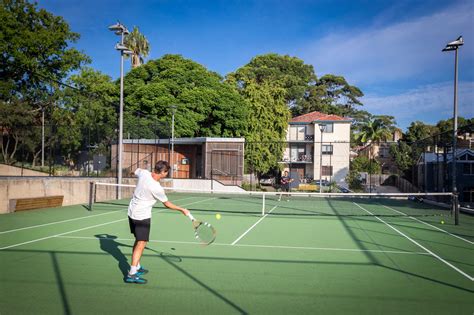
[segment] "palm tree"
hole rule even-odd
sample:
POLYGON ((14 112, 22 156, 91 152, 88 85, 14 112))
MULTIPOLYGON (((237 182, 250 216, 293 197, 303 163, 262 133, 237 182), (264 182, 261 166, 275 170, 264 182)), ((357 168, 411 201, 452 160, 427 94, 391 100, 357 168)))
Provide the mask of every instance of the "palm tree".
POLYGON ((144 57, 148 56, 150 48, 150 44, 144 35, 140 33, 138 27, 134 26, 133 30, 130 34, 126 36, 124 42, 125 46, 133 52, 131 59, 132 68, 135 68, 141 65, 144 61, 144 57))
POLYGON ((370 118, 360 127, 360 131, 355 135, 355 140, 362 144, 369 145, 371 146, 369 152, 369 160, 373 155, 374 145, 379 145, 381 142, 386 141, 392 136, 392 132, 393 126, 389 126, 386 120, 378 118, 370 118))

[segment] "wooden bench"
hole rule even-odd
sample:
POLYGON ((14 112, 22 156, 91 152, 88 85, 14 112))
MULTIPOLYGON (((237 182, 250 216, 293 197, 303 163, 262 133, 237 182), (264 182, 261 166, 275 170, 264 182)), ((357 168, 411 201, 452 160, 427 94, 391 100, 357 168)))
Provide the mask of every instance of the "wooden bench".
POLYGON ((16 211, 20 211, 34 209, 45 208, 58 207, 62 206, 64 196, 52 196, 36 197, 28 198, 10 199, 10 212, 16 211))

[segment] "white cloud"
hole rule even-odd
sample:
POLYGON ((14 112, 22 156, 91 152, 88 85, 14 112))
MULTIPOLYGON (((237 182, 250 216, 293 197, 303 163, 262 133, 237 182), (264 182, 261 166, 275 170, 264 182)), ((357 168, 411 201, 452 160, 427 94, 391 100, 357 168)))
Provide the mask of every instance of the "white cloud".
POLYGON ((376 26, 359 30, 350 29, 350 30, 332 33, 310 44, 297 53, 302 56, 305 61, 314 65, 318 75, 329 73, 343 75, 351 84, 361 85, 385 82, 392 82, 403 79, 421 77, 436 73, 443 73, 444 69, 452 69, 452 61, 453 57, 441 52, 446 43, 460 35, 464 37, 466 43, 462 48, 462 57, 461 62, 473 62, 474 56, 474 35, 473 2, 468 2, 431 15, 387 26, 376 26))
MULTIPOLYGON (((442 83, 423 86, 397 95, 385 96, 367 95, 362 100, 364 104, 364 109, 374 114, 383 114, 395 116, 399 125, 404 129, 413 121, 417 120, 432 124, 442 119, 447 119, 453 116, 453 82, 442 83)), ((458 88, 458 115, 466 118, 470 118, 474 117, 474 82, 460 82, 458 88)))

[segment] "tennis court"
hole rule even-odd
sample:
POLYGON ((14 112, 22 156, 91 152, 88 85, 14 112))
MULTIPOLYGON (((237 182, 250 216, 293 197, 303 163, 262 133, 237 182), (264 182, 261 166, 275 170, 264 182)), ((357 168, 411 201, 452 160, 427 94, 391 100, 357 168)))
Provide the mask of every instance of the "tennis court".
POLYGON ((252 197, 220 196, 215 194, 169 193, 170 200, 193 211, 195 216, 212 224, 217 230, 217 240, 206 248, 197 243, 189 221, 179 213, 166 209, 159 203, 153 210, 151 240, 141 262, 150 272, 144 276, 148 281, 146 285, 127 284, 122 280, 129 267, 133 237, 129 232, 126 211, 127 200, 95 203, 91 211, 84 205, 20 212, 2 216, 0 223, 1 288, 0 311, 1 315, 26 313, 45 314, 151 313, 156 314, 309 314, 321 313, 392 314, 474 314, 474 217, 462 213, 457 227, 449 212, 428 204, 402 199, 388 200, 381 198, 299 198, 295 195, 266 199, 262 216, 262 199, 252 197), (216 212, 223 214, 219 221, 215 216, 216 212))

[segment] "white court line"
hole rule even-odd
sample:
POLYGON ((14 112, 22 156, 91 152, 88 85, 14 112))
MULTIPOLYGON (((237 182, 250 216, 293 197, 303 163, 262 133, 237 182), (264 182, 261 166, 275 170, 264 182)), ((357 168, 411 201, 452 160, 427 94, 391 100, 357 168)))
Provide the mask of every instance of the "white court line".
POLYGON ((278 206, 276 205, 266 214, 253 225, 246 231, 233 242, 232 243, 231 245, 234 245, 241 239, 249 232, 260 222, 269 214, 278 206))
POLYGON ((43 224, 25 227, 11 230, 4 231, 0 232, 0 234, 4 234, 23 230, 52 225, 61 223, 74 221, 89 218, 116 213, 121 212, 123 212, 123 210, 116 210, 111 212, 98 214, 85 217, 81 217, 72 219, 65 220, 52 222, 43 224))
MULTIPOLYGON (((99 216, 111 214, 119 212, 121 212, 124 210, 116 210, 110 212, 87 216, 88 217, 81 217, 77 218, 58 221, 48 223, 37 225, 14 229, 0 232, 0 235, 18 231, 30 229, 35 228, 52 225, 62 223, 85 219, 99 216)), ((176 200, 174 201, 181 201, 185 199, 194 198, 192 197, 187 197, 182 199, 176 200)), ((128 205, 116 205, 121 207, 124 206, 128 207, 128 205)))
MULTIPOLYGON (((27 244, 37 242, 43 240, 52 238, 72 233, 88 229, 105 225, 118 222, 121 221, 128 220, 128 218, 124 218, 126 219, 122 219, 110 222, 92 226, 68 232, 58 234, 45 237, 25 242, 15 244, 4 247, 1 247, 0 250, 2 250, 27 244)), ((201 202, 215 199, 217 198, 209 198, 207 199, 198 201, 183 205, 184 206, 201 202)), ((155 212, 162 212, 167 210, 168 209, 164 209, 160 210, 155 212)))
POLYGON ((43 240, 52 238, 80 231, 92 228, 106 225, 126 220, 127 219, 120 219, 114 221, 100 224, 79 229, 72 231, 67 232, 49 236, 25 242, 15 244, 0 248, 0 250, 2 250, 27 244, 37 242, 43 240))
POLYGON ((428 249, 417 242, 405 234, 386 222, 380 218, 364 208, 358 204, 354 202, 353 201, 354 204, 363 210, 372 215, 378 220, 386 225, 418 246, 433 256, 453 269, 467 278, 472 281, 474 281, 474 277, 471 276, 455 266, 450 263, 444 259, 428 249))
MULTIPOLYGON (((212 246, 224 246, 245 247, 264 248, 268 248, 298 250, 314 250, 327 251, 368 252, 380 253, 401 254, 424 255, 430 255, 429 253, 423 252, 394 251, 376 250, 351 249, 349 248, 337 248, 315 247, 309 247, 287 246, 266 245, 252 244, 239 244, 235 245, 222 243, 213 243, 212 246)), ((161 240, 149 240, 149 242, 162 243, 169 243, 184 244, 197 245, 201 246, 203 245, 199 242, 173 241, 161 240)), ((78 239, 95 240, 99 240, 99 238, 93 237, 67 236, 58 236, 58 238, 78 239)), ((100 238, 102 239, 106 239, 118 241, 133 241, 136 239, 126 238, 100 238)))
POLYGON ((472 244, 474 244, 474 242, 463 238, 461 237, 444 230, 440 228, 423 221, 411 216, 407 215, 404 213, 390 207, 383 205, 382 206, 386 208, 394 211, 410 218, 424 224, 429 226, 437 230, 441 231, 450 235, 454 237, 469 243, 472 244))

